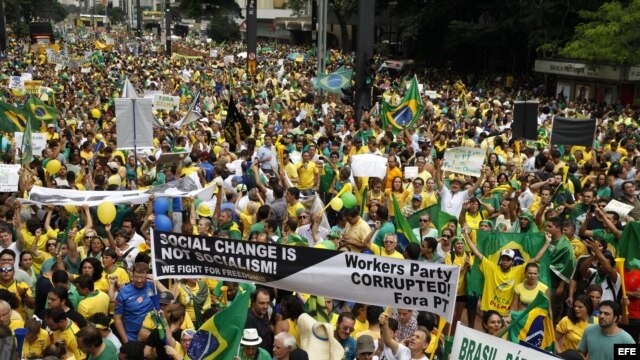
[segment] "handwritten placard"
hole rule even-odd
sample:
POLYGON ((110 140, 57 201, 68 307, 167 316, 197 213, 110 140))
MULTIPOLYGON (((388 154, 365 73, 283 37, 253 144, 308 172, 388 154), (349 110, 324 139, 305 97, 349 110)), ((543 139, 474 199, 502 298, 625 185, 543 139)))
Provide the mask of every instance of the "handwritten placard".
POLYGON ((444 156, 443 170, 476 177, 480 176, 481 172, 486 156, 486 150, 478 148, 462 147, 446 149, 444 156))
POLYGON ((26 89, 27 93, 34 95, 39 95, 40 91, 40 87, 44 84, 42 80, 25 80, 24 83, 24 88, 26 89))
POLYGON ((171 111, 177 109, 180 103, 180 97, 176 96, 167 95, 161 94, 155 94, 153 97, 152 105, 155 110, 167 110, 171 111))
POLYGON ((633 206, 631 205, 626 204, 616 200, 611 200, 606 206, 604 210, 606 212, 611 211, 615 212, 621 217, 626 217, 633 208, 633 206))
POLYGON ((412 179, 418 176, 418 167, 416 166, 408 166, 404 168, 404 178, 407 179, 412 179))
POLYGON ((18 191, 18 185, 19 177, 18 172, 21 166, 18 164, 0 164, 0 192, 13 192, 18 191))
MULTIPOLYGON (((47 147, 46 134, 44 133, 32 133, 32 153, 36 156, 42 156, 42 151, 47 147)), ((15 139, 15 143, 17 147, 21 147, 23 140, 23 132, 15 132, 14 139, 15 139)))
POLYGON ((360 177, 375 177, 383 179, 387 172, 387 158, 378 155, 368 154, 362 154, 360 155, 355 155, 351 157, 352 159, 351 169, 353 176, 360 177))

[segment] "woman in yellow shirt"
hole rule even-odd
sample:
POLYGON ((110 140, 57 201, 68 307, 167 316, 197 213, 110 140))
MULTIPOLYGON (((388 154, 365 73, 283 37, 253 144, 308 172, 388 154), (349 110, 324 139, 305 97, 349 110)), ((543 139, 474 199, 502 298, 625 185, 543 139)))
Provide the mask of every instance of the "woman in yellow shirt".
POLYGON ((515 286, 514 291, 515 292, 511 307, 512 311, 522 310, 535 299, 539 292, 543 292, 550 299, 550 294, 546 285, 539 281, 538 277, 539 275, 539 266, 535 263, 528 263, 525 267, 525 281, 515 286))
POLYGON ((409 195, 409 191, 403 188, 402 176, 397 176, 392 179, 392 184, 391 188, 385 190, 385 196, 387 199, 387 206, 389 213, 390 218, 393 218, 395 216, 395 212, 393 204, 393 195, 396 199, 400 208, 403 207, 407 197, 409 195))
POLYGON ((394 153, 389 155, 388 162, 388 168, 386 176, 385 190, 391 189, 393 182, 396 177, 403 177, 403 170, 398 167, 398 163, 394 153))
POLYGON ((556 326, 556 351, 559 353, 568 350, 577 350, 580 341, 587 326, 598 323, 597 317, 591 315, 594 309, 593 303, 587 295, 581 294, 574 299, 573 305, 566 316, 561 319, 556 326))
POLYGON ((185 279, 178 284, 179 295, 178 296, 178 302, 186 306, 187 314, 194 324, 197 329, 202 325, 203 321, 202 315, 204 311, 210 308, 212 303, 209 289, 204 281, 193 279, 185 279))
POLYGON ((44 350, 51 344, 51 340, 47 331, 41 328, 41 324, 35 319, 29 319, 25 325, 28 331, 24 340, 22 353, 24 358, 42 358, 44 350))

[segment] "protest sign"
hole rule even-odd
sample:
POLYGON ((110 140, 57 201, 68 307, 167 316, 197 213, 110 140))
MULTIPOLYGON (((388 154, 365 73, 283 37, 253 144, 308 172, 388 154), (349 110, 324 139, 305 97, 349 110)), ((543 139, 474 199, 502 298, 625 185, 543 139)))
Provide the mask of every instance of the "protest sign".
POLYGON ((557 358, 539 350, 534 349, 514 343, 508 341, 465 326, 458 322, 452 347, 450 359, 525 359, 548 360, 557 360, 557 358))
POLYGON ((397 308, 429 311, 452 321, 460 267, 432 263, 388 258, 365 254, 252 242, 177 233, 153 231, 151 245, 154 277, 158 279, 195 278, 208 277, 233 281, 252 281, 272 287, 333 298, 397 308))
POLYGON ((217 58, 218 54, 218 49, 211 49, 210 52, 210 57, 213 58, 217 58))
POLYGON ((161 94, 154 94, 153 96, 152 107, 156 110, 167 110, 171 111, 175 110, 179 107, 180 101, 180 97, 176 96, 167 95, 161 94))
POLYGON ((115 100, 116 115, 117 149, 153 148, 153 128, 154 118, 152 112, 151 99, 127 99, 119 98, 115 100))
POLYGON ((633 211, 633 206, 621 202, 614 199, 609 202, 606 206, 604 210, 606 212, 612 211, 616 213, 621 217, 623 218, 627 216, 632 209, 633 211))
POLYGON ((486 156, 486 150, 480 148, 459 147, 455 148, 452 148, 445 151, 443 163, 443 170, 476 177, 480 176, 486 156))
POLYGON ((21 73, 21 78, 27 81, 29 81, 33 80, 33 75, 30 73, 21 73))
MULTIPOLYGON (((44 133, 32 133, 32 153, 36 156, 42 156, 42 151, 47 147, 46 134, 44 133)), ((15 144, 19 144, 19 145, 23 143, 23 132, 15 132, 14 134, 15 144)))
POLYGON ((416 166, 406 166, 404 172, 404 178, 407 179, 412 179, 418 176, 418 167, 416 166))
POLYGON ((14 192, 18 191, 18 187, 19 177, 18 172, 21 166, 18 164, 13 165, 11 164, 0 164, 0 192, 14 192))
POLYGON ((42 80, 25 80, 24 83, 24 87, 26 90, 28 94, 37 95, 39 95, 40 91, 40 87, 44 84, 42 80))
POLYGON ((11 89, 20 89, 24 88, 24 80, 22 77, 18 76, 10 76, 9 79, 9 83, 8 88, 11 89))
POLYGON ((351 157, 352 159, 351 169, 353 176, 360 177, 375 177, 383 179, 387 172, 387 158, 378 155, 368 154, 362 154, 360 155, 355 155, 351 157))
POLYGON ((225 65, 225 66, 229 64, 234 62, 234 55, 228 55, 223 57, 223 61, 225 65))
POLYGON ((156 165, 157 165, 170 164, 168 165, 176 164, 182 159, 184 159, 187 155, 188 157, 189 152, 177 152, 173 153, 162 153, 158 159, 157 160, 156 165))
POLYGON ((437 92, 433 90, 425 90, 424 92, 425 96, 429 97, 430 99, 434 99, 438 98, 437 92))

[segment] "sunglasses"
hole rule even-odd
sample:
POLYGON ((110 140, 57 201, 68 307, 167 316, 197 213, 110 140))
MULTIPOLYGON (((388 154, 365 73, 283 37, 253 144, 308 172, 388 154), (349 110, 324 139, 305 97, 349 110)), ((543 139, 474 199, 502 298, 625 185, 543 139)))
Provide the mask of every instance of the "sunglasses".
POLYGON ((298 216, 298 219, 305 219, 309 217, 305 215, 300 215, 302 216, 298 216))
POLYGON ((4 273, 14 271, 14 268, 12 267, 2 267, 4 268, 0 268, 0 273, 4 273))
POLYGON ((419 222, 424 223, 426 223, 430 221, 426 219, 425 219, 420 219, 419 222))
POLYGON ((56 243, 54 242, 51 242, 47 243, 47 246, 56 246, 56 243))
POLYGON ((87 235, 89 236, 84 236, 84 239, 86 239, 90 240, 94 238, 97 238, 97 236, 93 236, 87 235))

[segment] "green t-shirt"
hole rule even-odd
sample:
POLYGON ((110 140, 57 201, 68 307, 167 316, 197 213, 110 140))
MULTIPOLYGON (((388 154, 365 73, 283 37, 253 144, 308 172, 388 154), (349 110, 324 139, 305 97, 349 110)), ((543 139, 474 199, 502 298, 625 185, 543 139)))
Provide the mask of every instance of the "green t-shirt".
MULTIPOLYGON (((320 191, 324 193, 328 192, 330 189, 332 183, 336 175, 336 173, 330 165, 325 163, 324 166, 324 173, 320 178, 320 191)), ((337 166, 338 168, 342 168, 342 164, 338 162, 337 166)))
POLYGON ((97 356, 90 355, 88 356, 88 360, 113 360, 118 359, 118 351, 111 341, 107 339, 103 339, 103 343, 105 344, 105 347, 103 351, 97 356))
POLYGON ((378 246, 383 246, 383 241, 386 234, 395 234, 395 227, 393 223, 389 221, 383 223, 373 239, 373 243, 378 246))

